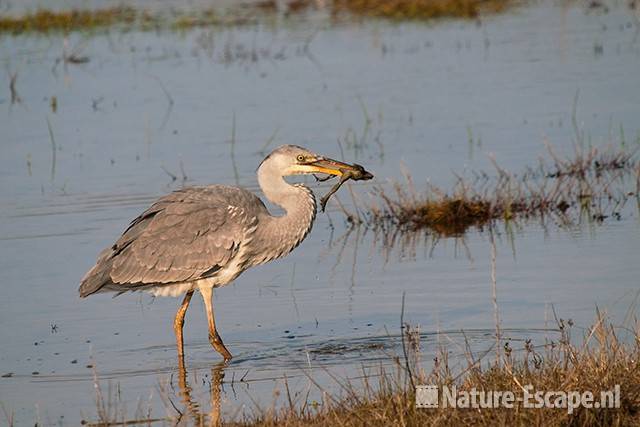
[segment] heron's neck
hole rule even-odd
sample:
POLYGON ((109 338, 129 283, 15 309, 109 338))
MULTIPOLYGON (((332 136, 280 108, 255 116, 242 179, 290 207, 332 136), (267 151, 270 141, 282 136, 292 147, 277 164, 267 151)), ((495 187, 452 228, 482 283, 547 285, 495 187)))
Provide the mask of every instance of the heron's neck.
POLYGON ((278 171, 261 167, 258 171, 258 182, 267 199, 285 210, 285 214, 281 216, 275 216, 271 215, 261 219, 257 232, 257 238, 263 241, 264 252, 259 258, 264 262, 284 256, 300 244, 311 230, 316 213, 316 202, 312 191, 307 187, 301 184, 292 185, 286 182, 278 171))

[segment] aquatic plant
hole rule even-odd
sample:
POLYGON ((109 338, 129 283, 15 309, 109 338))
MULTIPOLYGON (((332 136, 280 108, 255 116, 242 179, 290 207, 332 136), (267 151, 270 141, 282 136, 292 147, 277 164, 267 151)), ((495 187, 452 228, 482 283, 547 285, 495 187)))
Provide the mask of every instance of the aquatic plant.
POLYGON ((125 31, 134 30, 140 30, 145 31, 163 29, 181 30, 197 27, 223 25, 241 25, 250 22, 253 9, 246 10, 240 9, 228 13, 212 8, 192 12, 174 11, 170 13, 153 13, 147 10, 126 6, 119 6, 105 9, 81 9, 65 11, 55 11, 43 9, 19 16, 0 16, 0 34, 44 33, 82 31, 89 31, 114 28, 125 31))
POLYGON ((544 221, 551 219, 562 225, 570 225, 583 219, 600 222, 610 217, 620 218, 619 210, 629 197, 638 197, 640 185, 630 189, 624 177, 629 175, 638 176, 640 169, 635 153, 611 148, 600 151, 596 149, 576 149, 572 157, 562 158, 556 155, 552 147, 548 146, 551 161, 541 161, 537 167, 528 169, 520 176, 504 170, 494 161, 498 177, 491 179, 487 173, 476 173, 473 181, 459 178, 453 190, 446 191, 430 185, 425 193, 416 191, 411 176, 405 176, 405 183, 393 182, 391 192, 382 186, 376 187, 372 200, 365 209, 368 213, 362 221, 382 233, 409 232, 427 229, 441 236, 460 236, 471 227, 481 228, 495 221, 511 221, 537 219, 544 221))
POLYGON ((0 16, 0 33, 7 33, 18 34, 26 32, 34 32, 71 31, 83 29, 92 29, 112 26, 116 24, 131 25, 136 22, 139 18, 140 13, 135 9, 125 6, 104 9, 90 10, 78 10, 62 11, 40 10, 20 16, 0 16))
POLYGON ((224 8, 218 7, 211 7, 192 10, 176 10, 160 12, 152 12, 148 10, 129 6, 122 6, 100 9, 82 9, 57 11, 44 9, 18 16, 0 15, 0 34, 44 33, 99 30, 115 27, 125 31, 132 30, 149 30, 164 29, 183 30, 196 27, 215 26, 236 26, 268 20, 278 16, 299 18, 312 11, 325 12, 327 17, 345 19, 364 17, 389 18, 396 20, 422 20, 446 17, 467 18, 474 18, 483 13, 495 13, 503 11, 512 4, 511 0, 337 0, 324 3, 311 0, 292 0, 279 5, 276 1, 268 0, 224 8))
POLYGON ((335 0, 332 4, 332 13, 346 12, 354 16, 386 18, 397 20, 424 20, 447 17, 468 18, 473 18, 483 13, 496 13, 504 10, 514 2, 508 0, 335 0))

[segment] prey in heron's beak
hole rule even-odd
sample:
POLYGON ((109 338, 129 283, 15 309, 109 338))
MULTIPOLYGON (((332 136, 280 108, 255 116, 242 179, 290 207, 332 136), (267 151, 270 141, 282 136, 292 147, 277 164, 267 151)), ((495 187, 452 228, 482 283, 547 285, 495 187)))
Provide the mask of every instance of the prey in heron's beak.
POLYGON ((325 178, 321 178, 315 177, 320 181, 325 181, 337 175, 341 178, 320 201, 322 211, 324 211, 328 200, 340 187, 343 183, 350 179, 355 180, 369 180, 373 178, 372 174, 364 169, 361 165, 355 164, 349 164, 328 158, 320 157, 295 166, 297 173, 310 173, 314 174, 319 173, 329 175, 325 178))
POLYGON ((325 174, 330 176, 319 180, 325 180, 335 176, 341 177, 346 174, 352 174, 352 180, 355 176, 359 176, 359 179, 370 179, 374 176, 367 172, 360 165, 350 164, 323 157, 313 157, 315 158, 301 160, 300 163, 289 168, 289 173, 294 174, 325 174))

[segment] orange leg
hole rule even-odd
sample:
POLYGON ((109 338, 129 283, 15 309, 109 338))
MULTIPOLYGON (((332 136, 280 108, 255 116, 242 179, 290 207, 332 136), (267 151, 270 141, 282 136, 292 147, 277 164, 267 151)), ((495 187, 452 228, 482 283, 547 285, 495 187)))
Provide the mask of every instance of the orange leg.
POLYGON ((209 335, 209 340, 214 349, 221 354, 226 362, 232 359, 232 355, 231 354, 224 345, 223 342, 216 329, 212 303, 213 289, 210 287, 202 287, 200 289, 204 302, 208 321, 209 335))
POLYGON ((175 317, 174 322, 174 329, 176 337, 178 354, 179 359, 182 360, 184 355, 183 330, 184 318, 194 292, 193 290, 189 290, 186 294, 181 305, 178 310, 175 317))

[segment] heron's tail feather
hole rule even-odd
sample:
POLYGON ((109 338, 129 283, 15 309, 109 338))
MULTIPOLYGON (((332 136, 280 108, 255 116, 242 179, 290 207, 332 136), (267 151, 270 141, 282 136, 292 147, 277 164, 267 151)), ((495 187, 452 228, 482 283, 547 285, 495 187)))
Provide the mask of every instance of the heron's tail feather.
POLYGON ((112 266, 112 261, 106 257, 100 256, 96 265, 87 272, 81 280, 79 291, 80 297, 83 298, 95 293, 101 291, 104 286, 112 283, 111 280, 110 273, 112 266))

